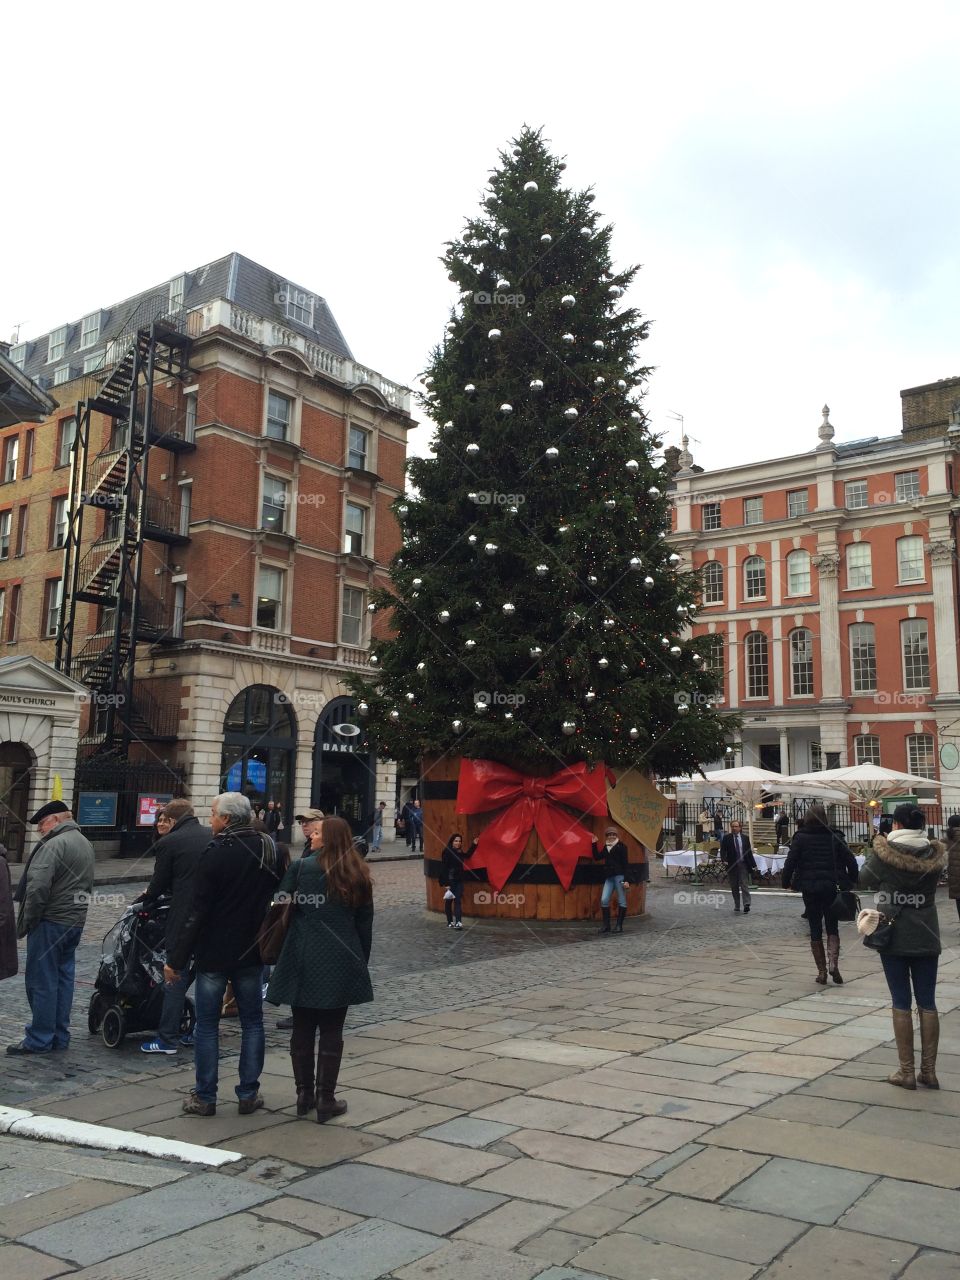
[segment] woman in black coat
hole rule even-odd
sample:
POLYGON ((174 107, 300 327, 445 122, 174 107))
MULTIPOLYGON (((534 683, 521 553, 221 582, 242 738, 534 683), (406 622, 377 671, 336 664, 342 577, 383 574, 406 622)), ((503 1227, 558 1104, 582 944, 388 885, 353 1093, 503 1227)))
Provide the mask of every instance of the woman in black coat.
POLYGON ((619 837, 618 829, 611 826, 606 829, 604 844, 601 848, 595 840, 592 843, 592 855, 595 860, 603 860, 605 877, 601 898, 602 925, 599 931, 603 933, 611 933, 610 916, 610 902, 615 891, 618 901, 618 911, 617 922, 613 932, 622 933, 627 909, 627 898, 625 886, 625 879, 628 869, 629 853, 626 845, 619 837))
POLYGON ((269 1003, 291 1005, 293 1029, 289 1046, 297 1092, 297 1115, 305 1115, 315 1107, 318 1124, 347 1112, 347 1103, 334 1097, 343 1051, 343 1027, 349 1005, 373 1001, 368 964, 372 941, 373 903, 369 867, 355 850, 351 825, 339 817, 326 817, 314 833, 310 852, 288 869, 278 892, 293 896, 292 919, 266 995, 269 1003))
POLYGON ((782 883, 785 888, 799 889, 802 893, 810 934, 810 946, 818 968, 817 984, 826 985, 829 958, 829 972, 835 984, 843 984, 839 969, 839 921, 834 909, 838 888, 848 889, 857 883, 858 871, 856 860, 847 846, 829 827, 826 812, 821 804, 813 804, 808 808, 803 824, 794 835, 782 874, 782 883), (824 950, 823 936, 824 928, 827 936, 827 955, 824 950))
POLYGON ((462 902, 464 875, 464 862, 471 857, 475 850, 478 842, 474 840, 465 852, 463 848, 463 836, 455 832, 448 841, 442 852, 441 884, 446 886, 444 905, 448 928, 462 929, 462 902))

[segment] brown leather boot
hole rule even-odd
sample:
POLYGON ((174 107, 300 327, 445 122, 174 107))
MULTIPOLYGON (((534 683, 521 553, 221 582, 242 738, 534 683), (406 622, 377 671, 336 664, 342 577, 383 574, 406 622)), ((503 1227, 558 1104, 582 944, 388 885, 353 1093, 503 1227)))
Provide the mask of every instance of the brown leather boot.
POLYGON ((840 940, 838 935, 827 935, 827 942, 826 944, 829 963, 829 973, 835 985, 843 985, 843 979, 839 972, 838 964, 839 960, 840 944, 840 940))
POLYGON ((294 1052, 291 1048, 291 1059, 297 1092, 296 1103, 296 1112, 298 1116, 305 1116, 316 1107, 316 1097, 314 1079, 314 1060, 312 1048, 304 1052, 294 1052))
POLYGON ((318 1041, 317 1074, 316 1121, 321 1124, 346 1113, 348 1109, 346 1101, 336 1099, 335 1092, 342 1058, 343 1040, 321 1034, 318 1041))
POLYGON ((939 1038, 939 1016, 937 1010, 919 1009, 921 1052, 921 1066, 916 1078, 919 1083, 930 1089, 939 1089, 939 1083, 935 1072, 939 1038))
POLYGON ((821 940, 811 940, 810 945, 813 956, 817 964, 818 972, 816 980, 817 984, 821 985, 825 985, 827 981, 827 967, 823 941, 821 940))
POLYGON ((893 1024, 899 1062, 899 1070, 888 1077, 888 1083, 910 1090, 916 1090, 914 1051, 914 1036, 911 1010, 902 1010, 894 1008, 892 1012, 893 1024))

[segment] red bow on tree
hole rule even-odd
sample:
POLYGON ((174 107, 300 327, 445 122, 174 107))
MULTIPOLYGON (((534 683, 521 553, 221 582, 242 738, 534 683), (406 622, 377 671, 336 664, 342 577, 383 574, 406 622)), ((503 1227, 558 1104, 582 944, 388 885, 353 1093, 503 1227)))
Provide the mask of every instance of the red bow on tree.
POLYGON ((589 768, 584 761, 564 768, 549 777, 529 777, 494 761, 464 759, 461 763, 457 803, 457 813, 474 814, 509 806, 481 835, 470 865, 486 868, 488 881, 497 892, 508 881, 534 826, 565 889, 569 890, 578 858, 591 854, 592 833, 560 806, 564 804, 588 816, 606 816, 607 810, 604 766, 589 768))

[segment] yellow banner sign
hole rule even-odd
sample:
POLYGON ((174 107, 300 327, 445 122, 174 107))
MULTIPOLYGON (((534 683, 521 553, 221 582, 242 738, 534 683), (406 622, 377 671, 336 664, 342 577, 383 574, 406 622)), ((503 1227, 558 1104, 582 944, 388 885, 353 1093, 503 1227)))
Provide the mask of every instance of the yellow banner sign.
POLYGON ((613 770, 617 778, 616 786, 607 785, 607 803, 612 818, 651 851, 655 850, 668 805, 667 801, 647 776, 632 768, 624 770, 613 770))

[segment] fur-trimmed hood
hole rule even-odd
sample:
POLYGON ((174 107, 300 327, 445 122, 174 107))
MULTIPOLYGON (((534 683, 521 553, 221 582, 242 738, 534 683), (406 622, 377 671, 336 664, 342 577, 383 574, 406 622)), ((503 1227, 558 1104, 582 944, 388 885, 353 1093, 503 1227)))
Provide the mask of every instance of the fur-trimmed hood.
POLYGON ((947 861, 945 845, 938 841, 930 841, 919 832, 899 830, 886 837, 879 835, 874 838, 872 849, 880 861, 895 869, 916 875, 923 875, 942 870, 947 861))

